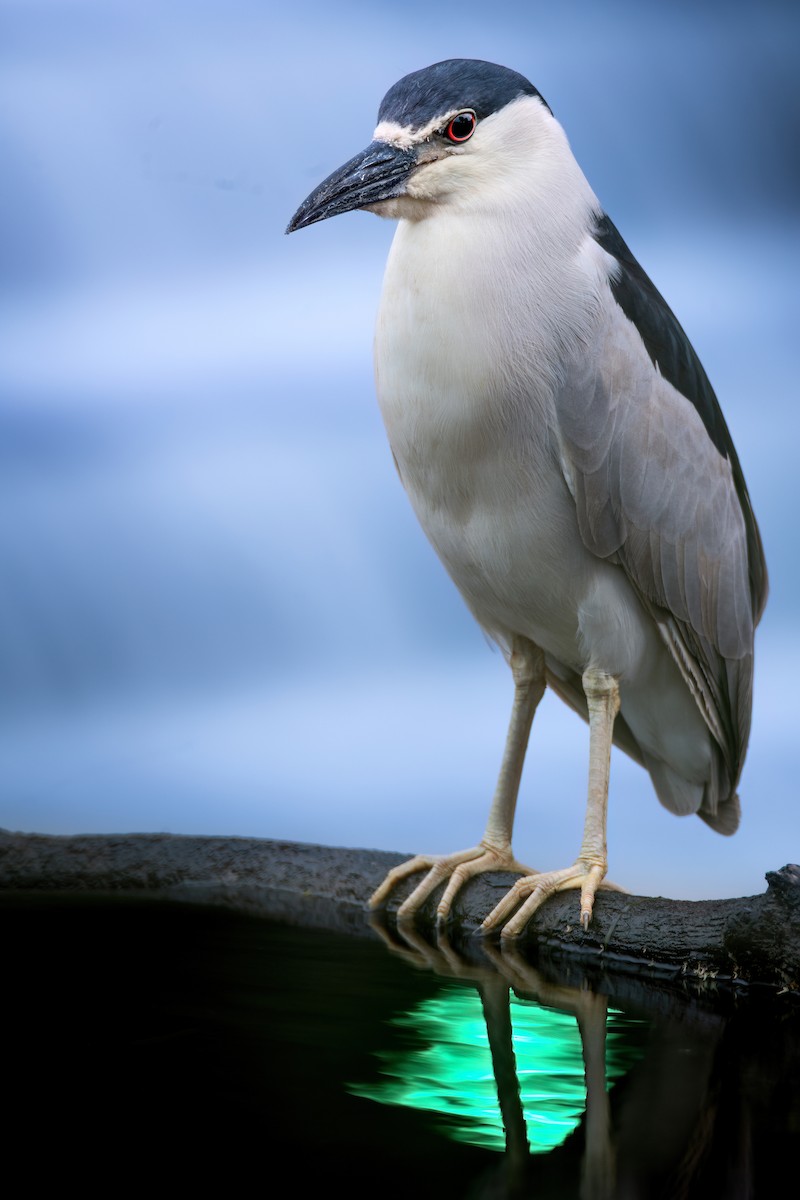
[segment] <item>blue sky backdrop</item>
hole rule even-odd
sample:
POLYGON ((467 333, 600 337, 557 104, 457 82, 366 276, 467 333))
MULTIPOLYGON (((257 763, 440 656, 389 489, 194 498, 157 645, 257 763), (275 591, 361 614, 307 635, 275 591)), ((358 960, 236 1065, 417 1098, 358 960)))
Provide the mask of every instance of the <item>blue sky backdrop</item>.
MULTIPOLYGON (((321 179, 370 140, 380 97, 399 76, 447 56, 486 57, 527 74, 552 106, 596 192, 690 335, 716 388, 742 459, 766 546, 773 593, 758 637, 753 738, 742 783, 743 827, 733 840, 661 810, 643 771, 615 752, 610 817, 611 877, 637 891, 699 897, 763 890, 763 871, 800 859, 795 681, 800 677, 797 516, 798 109, 796 58, 800 10, 781 3, 443 3, 275 5, 258 0, 0 0, 0 487, 0 825, 25 831, 243 834, 395 849, 445 851, 474 844, 484 827, 511 704, 510 676, 500 655, 488 647, 419 529, 395 475, 372 391, 371 334, 392 224, 358 212, 285 238, 282 231, 297 205, 321 179)), ((588 747, 585 725, 549 695, 537 716, 521 794, 516 851, 543 869, 571 863, 580 840, 588 747)))

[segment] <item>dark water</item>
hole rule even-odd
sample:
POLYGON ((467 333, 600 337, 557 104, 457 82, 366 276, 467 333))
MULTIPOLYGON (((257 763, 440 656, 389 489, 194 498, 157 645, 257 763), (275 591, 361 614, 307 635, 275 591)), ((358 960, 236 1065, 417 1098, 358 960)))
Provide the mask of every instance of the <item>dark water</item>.
POLYGON ((776 1185, 792 1190, 800 1139, 800 1013, 786 997, 671 996, 657 989, 629 1000, 567 985, 512 958, 496 973, 491 963, 469 964, 453 952, 412 949, 392 954, 379 939, 305 930, 217 910, 99 898, 3 898, 4 977, 2 995, 7 1158, 25 1169, 26 1191, 77 1185, 83 1195, 113 1196, 132 1187, 153 1193, 211 1186, 298 1197, 340 1191, 346 1196, 631 1198, 766 1197, 776 1185))

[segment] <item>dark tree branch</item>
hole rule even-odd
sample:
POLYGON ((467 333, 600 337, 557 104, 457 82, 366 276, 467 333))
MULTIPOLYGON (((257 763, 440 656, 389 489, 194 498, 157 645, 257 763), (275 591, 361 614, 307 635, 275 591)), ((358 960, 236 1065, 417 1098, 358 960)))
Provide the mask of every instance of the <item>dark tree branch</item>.
MULTIPOLYGON (((127 892, 219 904, 307 925, 335 925, 355 933, 367 929, 363 905, 389 869, 407 855, 253 839, 141 835, 51 837, 0 832, 0 890, 127 892)), ((581 930, 575 894, 565 893, 549 899, 517 944, 527 953, 538 946, 568 957, 588 957, 645 976, 684 975, 763 984, 800 993, 800 867, 790 865, 767 874, 768 889, 763 895, 729 900, 683 901, 599 892, 589 933, 581 930)), ((498 873, 480 877, 464 887, 454 907, 453 934, 462 940, 470 936, 515 877, 498 873)), ((436 893, 427 903, 416 924, 425 932, 434 927, 436 893)), ((406 883, 391 900, 390 916, 410 887, 406 883)))

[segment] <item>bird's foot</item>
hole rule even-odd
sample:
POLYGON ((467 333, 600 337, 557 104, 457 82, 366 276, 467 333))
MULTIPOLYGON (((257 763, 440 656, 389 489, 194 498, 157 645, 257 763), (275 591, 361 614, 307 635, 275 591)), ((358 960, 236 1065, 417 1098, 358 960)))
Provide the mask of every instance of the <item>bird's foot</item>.
POLYGON ((587 930, 591 919, 596 892, 600 889, 619 891, 625 890, 605 879, 606 863, 601 861, 590 861, 579 858, 572 867, 544 873, 533 873, 518 880, 482 923, 481 932, 486 933, 500 928, 501 937, 505 939, 520 935, 533 915, 548 897, 559 891, 570 889, 580 889, 580 918, 583 929, 587 930))
POLYGON ((430 894, 445 880, 450 880, 437 907, 437 923, 444 923, 449 916, 454 898, 466 881, 483 872, 501 870, 518 871, 530 877, 532 869, 515 860, 510 846, 500 848, 482 841, 478 846, 463 851, 441 856, 419 855, 389 871, 384 881, 368 901, 369 908, 375 909, 383 905, 396 885, 411 875, 423 870, 428 873, 398 909, 398 919, 407 920, 416 914, 430 894))

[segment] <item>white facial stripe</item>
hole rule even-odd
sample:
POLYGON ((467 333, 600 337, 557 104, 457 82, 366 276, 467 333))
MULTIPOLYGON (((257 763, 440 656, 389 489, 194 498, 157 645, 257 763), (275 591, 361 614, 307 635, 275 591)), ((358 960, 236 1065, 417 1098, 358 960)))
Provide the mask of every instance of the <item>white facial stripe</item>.
POLYGON ((373 135, 373 140, 387 143, 402 149, 408 149, 414 146, 428 141, 434 133, 444 128, 451 119, 460 112, 466 111, 462 108, 458 108, 435 118, 422 128, 416 130, 409 126, 402 126, 397 123, 389 121, 382 121, 376 128, 373 135))

